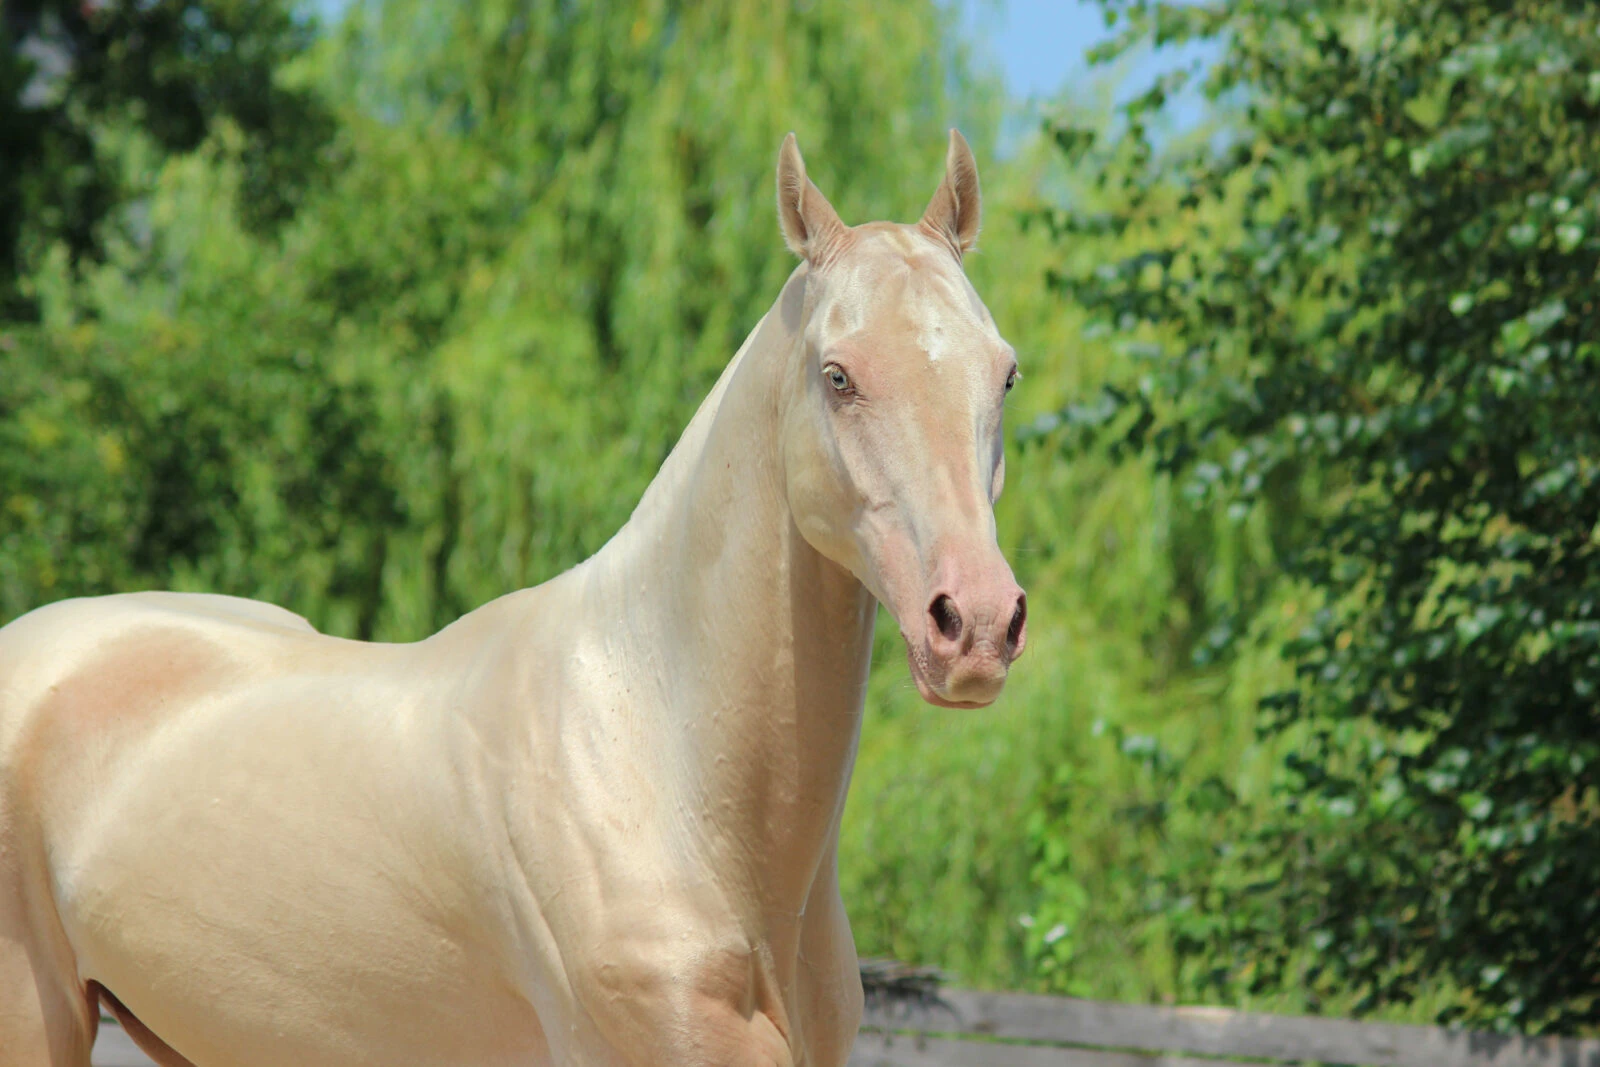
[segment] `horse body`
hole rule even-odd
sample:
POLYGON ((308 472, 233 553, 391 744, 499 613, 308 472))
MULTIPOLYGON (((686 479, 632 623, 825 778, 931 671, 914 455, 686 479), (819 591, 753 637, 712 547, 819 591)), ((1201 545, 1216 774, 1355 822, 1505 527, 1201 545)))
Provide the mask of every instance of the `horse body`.
MULTIPOLYGON (((984 704, 1021 646, 1021 600, 986 555, 977 569, 927 548, 974 536, 941 523, 898 527, 872 489, 841 491, 842 471, 871 484, 862 442, 895 443, 821 418, 857 419, 865 405, 818 376, 817 352, 863 342, 861 305, 875 287, 821 285, 849 239, 874 247, 902 288, 899 301, 960 291, 946 274, 919 286, 896 264, 930 252, 907 227, 853 239, 806 180, 790 142, 779 173, 786 234, 807 259, 723 375, 626 526, 594 558, 540 587, 507 595, 412 646, 328 638, 282 609, 220 596, 133 594, 53 604, 0 630, 0 1067, 84 1067, 100 990, 147 1050, 163 1064, 335 1067, 400 1063, 836 1067, 846 1060, 861 1010, 857 965, 833 862, 856 743, 878 599, 898 609, 917 682, 936 703, 984 704)), ((982 426, 956 435, 957 457, 932 466, 935 490, 978 521, 976 545, 999 557, 971 494, 998 492, 998 468, 982 426)), ((986 317, 973 294, 961 327, 981 333, 986 317)))

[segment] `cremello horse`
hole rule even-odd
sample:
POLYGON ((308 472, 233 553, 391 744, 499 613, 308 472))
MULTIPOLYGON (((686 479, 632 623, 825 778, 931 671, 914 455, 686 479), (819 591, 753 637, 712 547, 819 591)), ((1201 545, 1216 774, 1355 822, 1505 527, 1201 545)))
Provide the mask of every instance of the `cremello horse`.
POLYGON ((143 593, 53 604, 0 629, 0 1065, 85 1067, 102 1000, 159 1064, 207 1067, 646 1065, 653 1067, 836 1067, 846 1061, 860 1015, 858 966, 835 875, 837 835, 862 712, 877 601, 899 620, 917 687, 934 704, 974 708, 994 700, 1024 642, 1024 598, 997 546, 992 505, 1002 486, 1002 406, 1017 366, 960 264, 979 231, 979 181, 967 143, 952 131, 945 178, 919 224, 846 226, 807 176, 792 135, 779 153, 778 203, 783 235, 804 261, 721 377, 625 527, 592 559, 542 586, 500 598, 417 645, 368 644, 322 636, 291 612, 223 596, 143 593))

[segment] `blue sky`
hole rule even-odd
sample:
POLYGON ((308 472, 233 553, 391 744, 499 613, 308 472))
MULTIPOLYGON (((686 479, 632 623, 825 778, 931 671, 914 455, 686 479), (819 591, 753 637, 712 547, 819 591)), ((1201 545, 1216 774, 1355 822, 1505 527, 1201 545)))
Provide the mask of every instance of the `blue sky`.
POLYGON ((1023 98, 1054 95, 1070 78, 1085 71, 1084 52, 1110 35, 1098 5, 1090 0, 959 0, 963 20, 971 40, 987 40, 989 52, 999 65, 1012 97, 1023 98))
MULTIPOLYGON (((1066 85, 1076 83, 1084 90, 1082 101, 1091 105, 1100 99, 1091 89, 1091 78, 1103 86, 1105 78, 1121 78, 1112 98, 1121 103, 1149 86, 1158 75, 1192 61, 1218 55, 1216 43, 1133 52, 1112 71, 1090 71, 1084 54, 1116 32, 1105 21, 1102 7, 1094 0, 952 0, 960 14, 964 37, 977 48, 979 57, 993 63, 1003 76, 1010 98, 1019 103, 1054 99, 1066 85)), ((1206 104, 1197 84, 1193 82, 1164 108, 1169 132, 1194 128, 1206 115, 1206 104)), ((1001 136, 1003 147, 1024 128, 1032 128, 1037 112, 1025 106, 1008 122, 1009 134, 1001 136)))

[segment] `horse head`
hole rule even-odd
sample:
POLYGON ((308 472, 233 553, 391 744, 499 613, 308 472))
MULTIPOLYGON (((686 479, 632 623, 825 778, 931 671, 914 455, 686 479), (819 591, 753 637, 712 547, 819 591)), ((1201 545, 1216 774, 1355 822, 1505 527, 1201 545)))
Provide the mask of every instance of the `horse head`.
POLYGON ((912 675, 924 699, 945 707, 982 707, 996 699, 1025 644, 1026 600, 997 544, 993 507, 1004 482, 1003 408, 1018 375, 1016 357, 963 271, 962 257, 975 246, 981 220, 977 169, 966 141, 952 129, 943 179, 919 223, 908 225, 878 222, 848 227, 809 178, 792 133, 781 148, 777 177, 779 217, 786 244, 805 261, 806 281, 798 354, 782 400, 781 449, 788 502, 797 527, 814 549, 848 570, 897 618, 907 649, 912 675))

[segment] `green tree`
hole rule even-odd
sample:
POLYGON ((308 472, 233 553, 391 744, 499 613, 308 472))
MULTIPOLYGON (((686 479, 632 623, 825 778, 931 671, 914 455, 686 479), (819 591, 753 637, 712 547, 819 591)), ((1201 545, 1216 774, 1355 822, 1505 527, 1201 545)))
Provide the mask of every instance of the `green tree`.
POLYGON ((1063 145, 1094 160, 1122 206, 1114 215, 1065 214, 1054 219, 1062 232, 1136 235, 1134 255, 1057 276, 1057 286, 1127 338, 1131 364, 1103 405, 1065 410, 1062 418, 1142 450, 1197 498, 1278 514, 1287 533, 1277 544, 1293 578, 1320 605, 1286 649, 1299 681, 1263 705, 1263 726, 1289 748, 1270 814, 1196 881, 1213 920, 1184 947, 1221 963, 1218 980, 1260 991, 1295 985, 1361 991, 1360 1009, 1404 1003, 1444 982, 1461 991, 1444 1015, 1532 1030, 1600 1024, 1600 362, 1594 292, 1600 260, 1600 10, 1578 2, 1216 0, 1210 3, 1107 3, 1127 23, 1113 54, 1142 41, 1218 40, 1206 92, 1231 115, 1222 133, 1191 150, 1152 151, 1146 121, 1175 78, 1130 105, 1124 135, 1103 143, 1063 130, 1063 145), (1150 224, 1157 214, 1186 223, 1182 231, 1150 224))
POLYGON ((242 155, 248 162, 241 206, 252 224, 265 227, 286 218, 317 173, 317 156, 332 131, 331 119, 315 95, 280 81, 283 66, 310 44, 314 27, 291 14, 289 4, 234 0, 80 3, 69 0, 17 0, 7 3, 0 25, 0 236, 0 318, 31 318, 38 309, 16 286, 31 257, 58 242, 75 261, 99 259, 107 238, 105 226, 128 222, 115 209, 143 191, 129 186, 122 159, 130 149, 121 133, 134 131, 160 156, 196 149, 220 120, 233 124, 242 135, 242 155))

